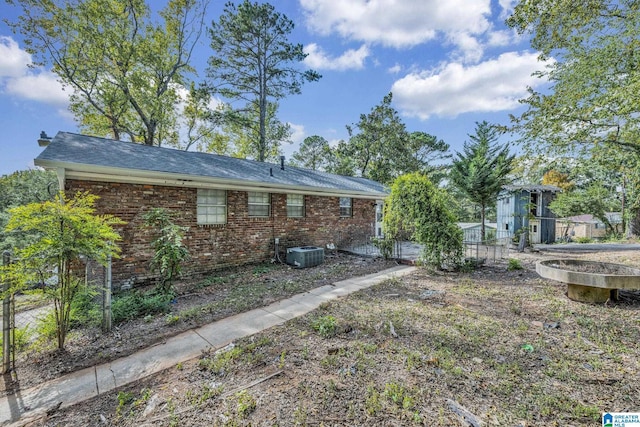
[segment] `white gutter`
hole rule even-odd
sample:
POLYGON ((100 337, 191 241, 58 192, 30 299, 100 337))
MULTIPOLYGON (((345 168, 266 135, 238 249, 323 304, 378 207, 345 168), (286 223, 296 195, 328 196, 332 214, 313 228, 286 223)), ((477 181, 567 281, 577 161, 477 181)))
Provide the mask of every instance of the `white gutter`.
POLYGON ((191 175, 126 169, 100 166, 88 166, 56 161, 35 159, 34 164, 49 169, 57 169, 59 180, 61 176, 64 184, 64 178, 94 181, 112 182, 195 188, 206 188, 230 190, 301 194, 324 196, 345 197, 377 200, 385 198, 389 195, 385 193, 345 190, 328 188, 280 184, 271 184, 263 182, 198 176, 191 175))

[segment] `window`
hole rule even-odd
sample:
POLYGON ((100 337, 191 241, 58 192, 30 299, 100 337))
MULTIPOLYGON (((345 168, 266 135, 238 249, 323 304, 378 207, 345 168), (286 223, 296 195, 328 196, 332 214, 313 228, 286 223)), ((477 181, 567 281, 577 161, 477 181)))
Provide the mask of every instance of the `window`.
POLYGON ((207 189, 197 189, 197 223, 202 225, 213 224, 225 224, 227 219, 227 211, 226 190, 207 189))
POLYGON ((270 193, 254 192, 248 192, 248 217, 270 217, 270 193))
POLYGON ((351 217, 352 215, 352 199, 349 197, 341 197, 340 200, 340 217, 351 217))
POLYGON ((533 216, 538 216, 538 209, 539 194, 537 193, 531 193, 530 200, 530 214, 533 216))
POLYGON ((298 194, 287 194, 287 217, 305 217, 304 195, 298 194))

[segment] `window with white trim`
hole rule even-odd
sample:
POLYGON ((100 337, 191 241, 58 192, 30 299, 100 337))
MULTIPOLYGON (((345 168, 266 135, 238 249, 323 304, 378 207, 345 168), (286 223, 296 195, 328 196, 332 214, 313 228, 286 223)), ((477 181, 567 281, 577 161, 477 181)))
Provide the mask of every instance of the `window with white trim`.
POLYGON ((203 189, 199 188, 197 191, 197 223, 202 225, 219 224, 225 224, 227 221, 227 205, 226 190, 211 189, 203 189))
POLYGON ((248 217, 270 217, 270 193, 256 192, 248 192, 248 217))
POLYGON ((304 195, 300 194, 287 194, 287 217, 304 217, 305 215, 304 195))
POLYGON ((340 217, 351 217, 352 215, 352 198, 348 197, 340 197, 340 217))

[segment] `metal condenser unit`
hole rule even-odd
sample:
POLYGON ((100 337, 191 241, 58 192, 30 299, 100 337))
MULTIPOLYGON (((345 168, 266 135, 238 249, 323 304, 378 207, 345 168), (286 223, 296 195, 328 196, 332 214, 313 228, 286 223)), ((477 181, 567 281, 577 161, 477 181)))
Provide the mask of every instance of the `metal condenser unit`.
POLYGON ((286 263, 301 268, 311 267, 324 263, 324 249, 320 247, 308 246, 303 246, 301 247, 295 247, 287 248, 286 255, 286 263))

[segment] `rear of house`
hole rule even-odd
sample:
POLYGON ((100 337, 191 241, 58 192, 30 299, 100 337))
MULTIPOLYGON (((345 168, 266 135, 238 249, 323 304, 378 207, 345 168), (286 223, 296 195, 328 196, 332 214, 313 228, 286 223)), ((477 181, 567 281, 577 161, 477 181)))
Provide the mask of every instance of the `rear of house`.
POLYGON ((278 255, 284 259, 284 248, 296 246, 342 246, 354 240, 364 240, 374 235, 379 227, 376 216, 387 193, 381 184, 367 179, 342 176, 277 164, 260 162, 202 153, 175 150, 60 132, 51 141, 35 161, 36 165, 57 171, 61 187, 67 192, 88 191, 100 197, 96 205, 98 213, 114 215, 127 222, 117 230, 123 238, 121 258, 113 261, 112 271, 114 283, 130 282, 139 283, 155 280, 149 270, 153 232, 143 227, 143 216, 150 208, 164 208, 172 212, 177 224, 188 228, 184 239, 192 257, 184 266, 185 275, 202 275, 219 268, 263 261, 276 258, 276 247, 282 248, 278 255))

